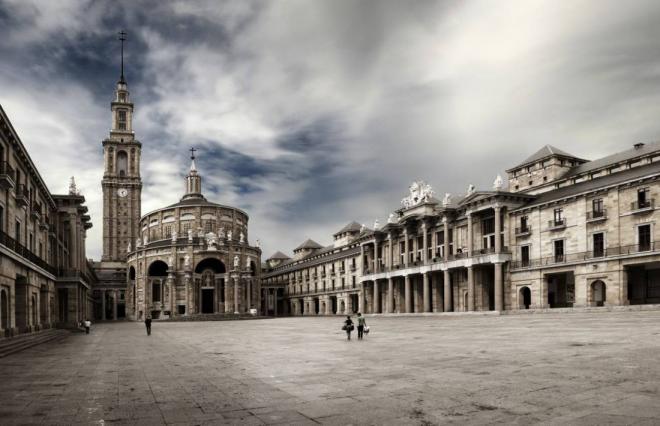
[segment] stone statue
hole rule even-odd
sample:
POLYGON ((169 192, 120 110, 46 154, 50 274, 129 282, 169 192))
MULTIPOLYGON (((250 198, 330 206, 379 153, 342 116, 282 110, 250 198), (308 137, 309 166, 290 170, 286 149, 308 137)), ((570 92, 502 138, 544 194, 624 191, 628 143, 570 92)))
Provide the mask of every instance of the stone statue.
POLYGON ((260 241, 258 238, 255 243, 255 246, 258 248, 260 248, 260 241))
POLYGON ((224 239, 225 237, 225 232, 223 227, 222 227, 220 228, 219 228, 218 232, 218 236, 220 239, 224 239))
POLYGON ((135 242, 136 249, 141 247, 142 243, 141 239, 138 237, 135 242))
POLYGON ((230 242, 232 239, 232 230, 229 230, 227 233, 227 238, 230 242))
POLYGON ((502 177, 498 174, 493 184, 493 188, 495 191, 499 191, 502 189, 503 185, 503 181, 502 177))
POLYGON ((129 240, 127 248, 127 252, 130 253, 132 250, 131 243, 129 240))
POLYGON ((366 228, 366 227, 363 223, 360 228, 360 233, 361 233, 365 232, 366 228))
POLYGON ((250 258, 248 257, 246 257, 246 270, 251 270, 251 265, 250 258))
POLYGON ((149 241, 149 237, 148 233, 146 233, 143 238, 143 243, 145 246, 148 245, 149 241))
POLYGON ((191 242, 193 241, 193 233, 192 229, 188 229, 188 241, 191 242))
POLYGON ((442 202, 443 206, 447 207, 448 206, 451 204, 451 194, 446 192, 444 198, 442 202))
POLYGON ((204 232, 202 228, 200 226, 198 229, 198 238, 204 238, 204 232))
POLYGON ((376 230, 380 228, 379 220, 377 218, 374 223, 374 230, 376 230))
POLYGON ((173 256, 169 256, 168 261, 168 266, 171 268, 174 264, 174 260, 173 256))
POLYGON ((234 256, 234 268, 237 269, 238 269, 240 265, 240 260, 238 255, 234 256))
POLYGON ((402 199, 401 202, 404 208, 410 208, 422 203, 430 201, 430 200, 434 194, 434 192, 431 186, 422 180, 416 180, 410 185, 409 189, 410 195, 402 199))
POLYGON ((387 223, 391 224, 396 222, 395 214, 394 213, 390 213, 388 217, 387 223))
POLYGON ((216 250, 217 240, 216 234, 212 232, 208 232, 205 236, 207 246, 210 251, 216 250))
POLYGON ((184 258, 184 264, 185 268, 189 268, 190 266, 190 257, 187 253, 184 258))
POLYGON ((240 232, 239 237, 239 241, 240 243, 244 243, 245 241, 245 237, 243 232, 240 232))
POLYGON ((175 242, 176 244, 177 240, 178 235, 176 231, 173 231, 171 235, 171 239, 174 244, 175 242))
POLYGON ((476 190, 474 185, 472 184, 471 184, 468 186, 467 193, 468 196, 474 194, 476 190))

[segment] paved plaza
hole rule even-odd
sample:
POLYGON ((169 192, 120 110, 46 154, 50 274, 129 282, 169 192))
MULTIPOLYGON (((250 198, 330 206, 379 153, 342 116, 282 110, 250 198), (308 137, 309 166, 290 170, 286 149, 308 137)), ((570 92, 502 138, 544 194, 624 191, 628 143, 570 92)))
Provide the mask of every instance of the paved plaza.
POLYGON ((455 315, 367 318, 373 332, 363 341, 347 342, 341 329, 341 318, 287 318, 251 321, 154 323, 152 336, 147 337, 142 324, 132 322, 95 325, 91 335, 75 334, 59 342, 47 343, 1 359, 0 424, 327 424, 487 424, 491 423, 606 424, 658 424, 660 420, 660 311, 490 316, 486 315, 455 315))

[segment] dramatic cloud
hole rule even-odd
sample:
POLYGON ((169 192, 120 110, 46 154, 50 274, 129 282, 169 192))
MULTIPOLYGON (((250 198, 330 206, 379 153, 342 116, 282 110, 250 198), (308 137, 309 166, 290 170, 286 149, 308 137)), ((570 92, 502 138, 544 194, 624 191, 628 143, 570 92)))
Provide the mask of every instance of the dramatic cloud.
POLYGON ((251 216, 251 240, 261 239, 266 257, 277 249, 288 252, 307 236, 328 245, 332 233, 353 219, 371 226, 377 217, 383 223, 416 177, 429 181, 439 193, 462 193, 470 182, 482 188, 489 188, 495 176, 547 143, 582 157, 594 158, 627 148, 635 142, 657 140, 660 129, 660 5, 653 1, 511 1, 505 2, 293 1, 51 2, 0 1, 0 22, 7 36, 0 40, 0 99, 52 191, 65 191, 69 175, 75 174, 86 195, 94 224, 89 236, 90 256, 100 257, 101 207, 100 202, 101 142, 110 125, 109 102, 118 74, 118 47, 114 34, 124 27, 129 33, 126 74, 136 107, 135 130, 143 145, 143 213, 176 201, 184 189, 182 177, 188 168, 187 148, 197 146, 207 199, 244 208, 251 216))

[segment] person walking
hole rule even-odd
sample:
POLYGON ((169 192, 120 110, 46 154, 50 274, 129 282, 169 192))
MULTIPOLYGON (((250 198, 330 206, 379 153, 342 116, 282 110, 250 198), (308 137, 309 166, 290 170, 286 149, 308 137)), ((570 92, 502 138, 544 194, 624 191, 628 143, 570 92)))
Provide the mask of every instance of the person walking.
POLYGON ((147 334, 148 335, 150 336, 151 332, 151 324, 152 320, 150 316, 147 316, 144 321, 145 323, 147 334))
POLYGON ((362 316, 362 314, 358 312, 357 316, 358 324, 357 331, 358 329, 358 340, 362 340, 363 338, 364 332, 364 328, 366 325, 366 320, 364 316, 362 316))
POLYGON ((347 319, 344 322, 344 324, 343 329, 346 331, 347 335, 347 340, 351 341, 351 333, 354 327, 353 322, 350 316, 351 315, 347 315, 347 319))
POLYGON ((84 326, 86 334, 89 334, 90 332, 91 323, 88 318, 84 322, 84 326))

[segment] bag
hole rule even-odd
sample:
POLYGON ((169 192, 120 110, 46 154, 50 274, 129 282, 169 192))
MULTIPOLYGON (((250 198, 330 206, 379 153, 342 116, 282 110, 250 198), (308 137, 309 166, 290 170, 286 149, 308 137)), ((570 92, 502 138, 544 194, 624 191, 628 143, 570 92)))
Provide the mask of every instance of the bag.
POLYGON ((368 326, 364 326, 363 332, 366 334, 370 333, 369 332, 369 328, 368 326))
POLYGON ((350 325, 350 331, 353 331, 354 329, 354 325, 350 325))
POLYGON ((345 324, 342 328, 343 331, 347 331, 348 326, 346 325, 345 324))

